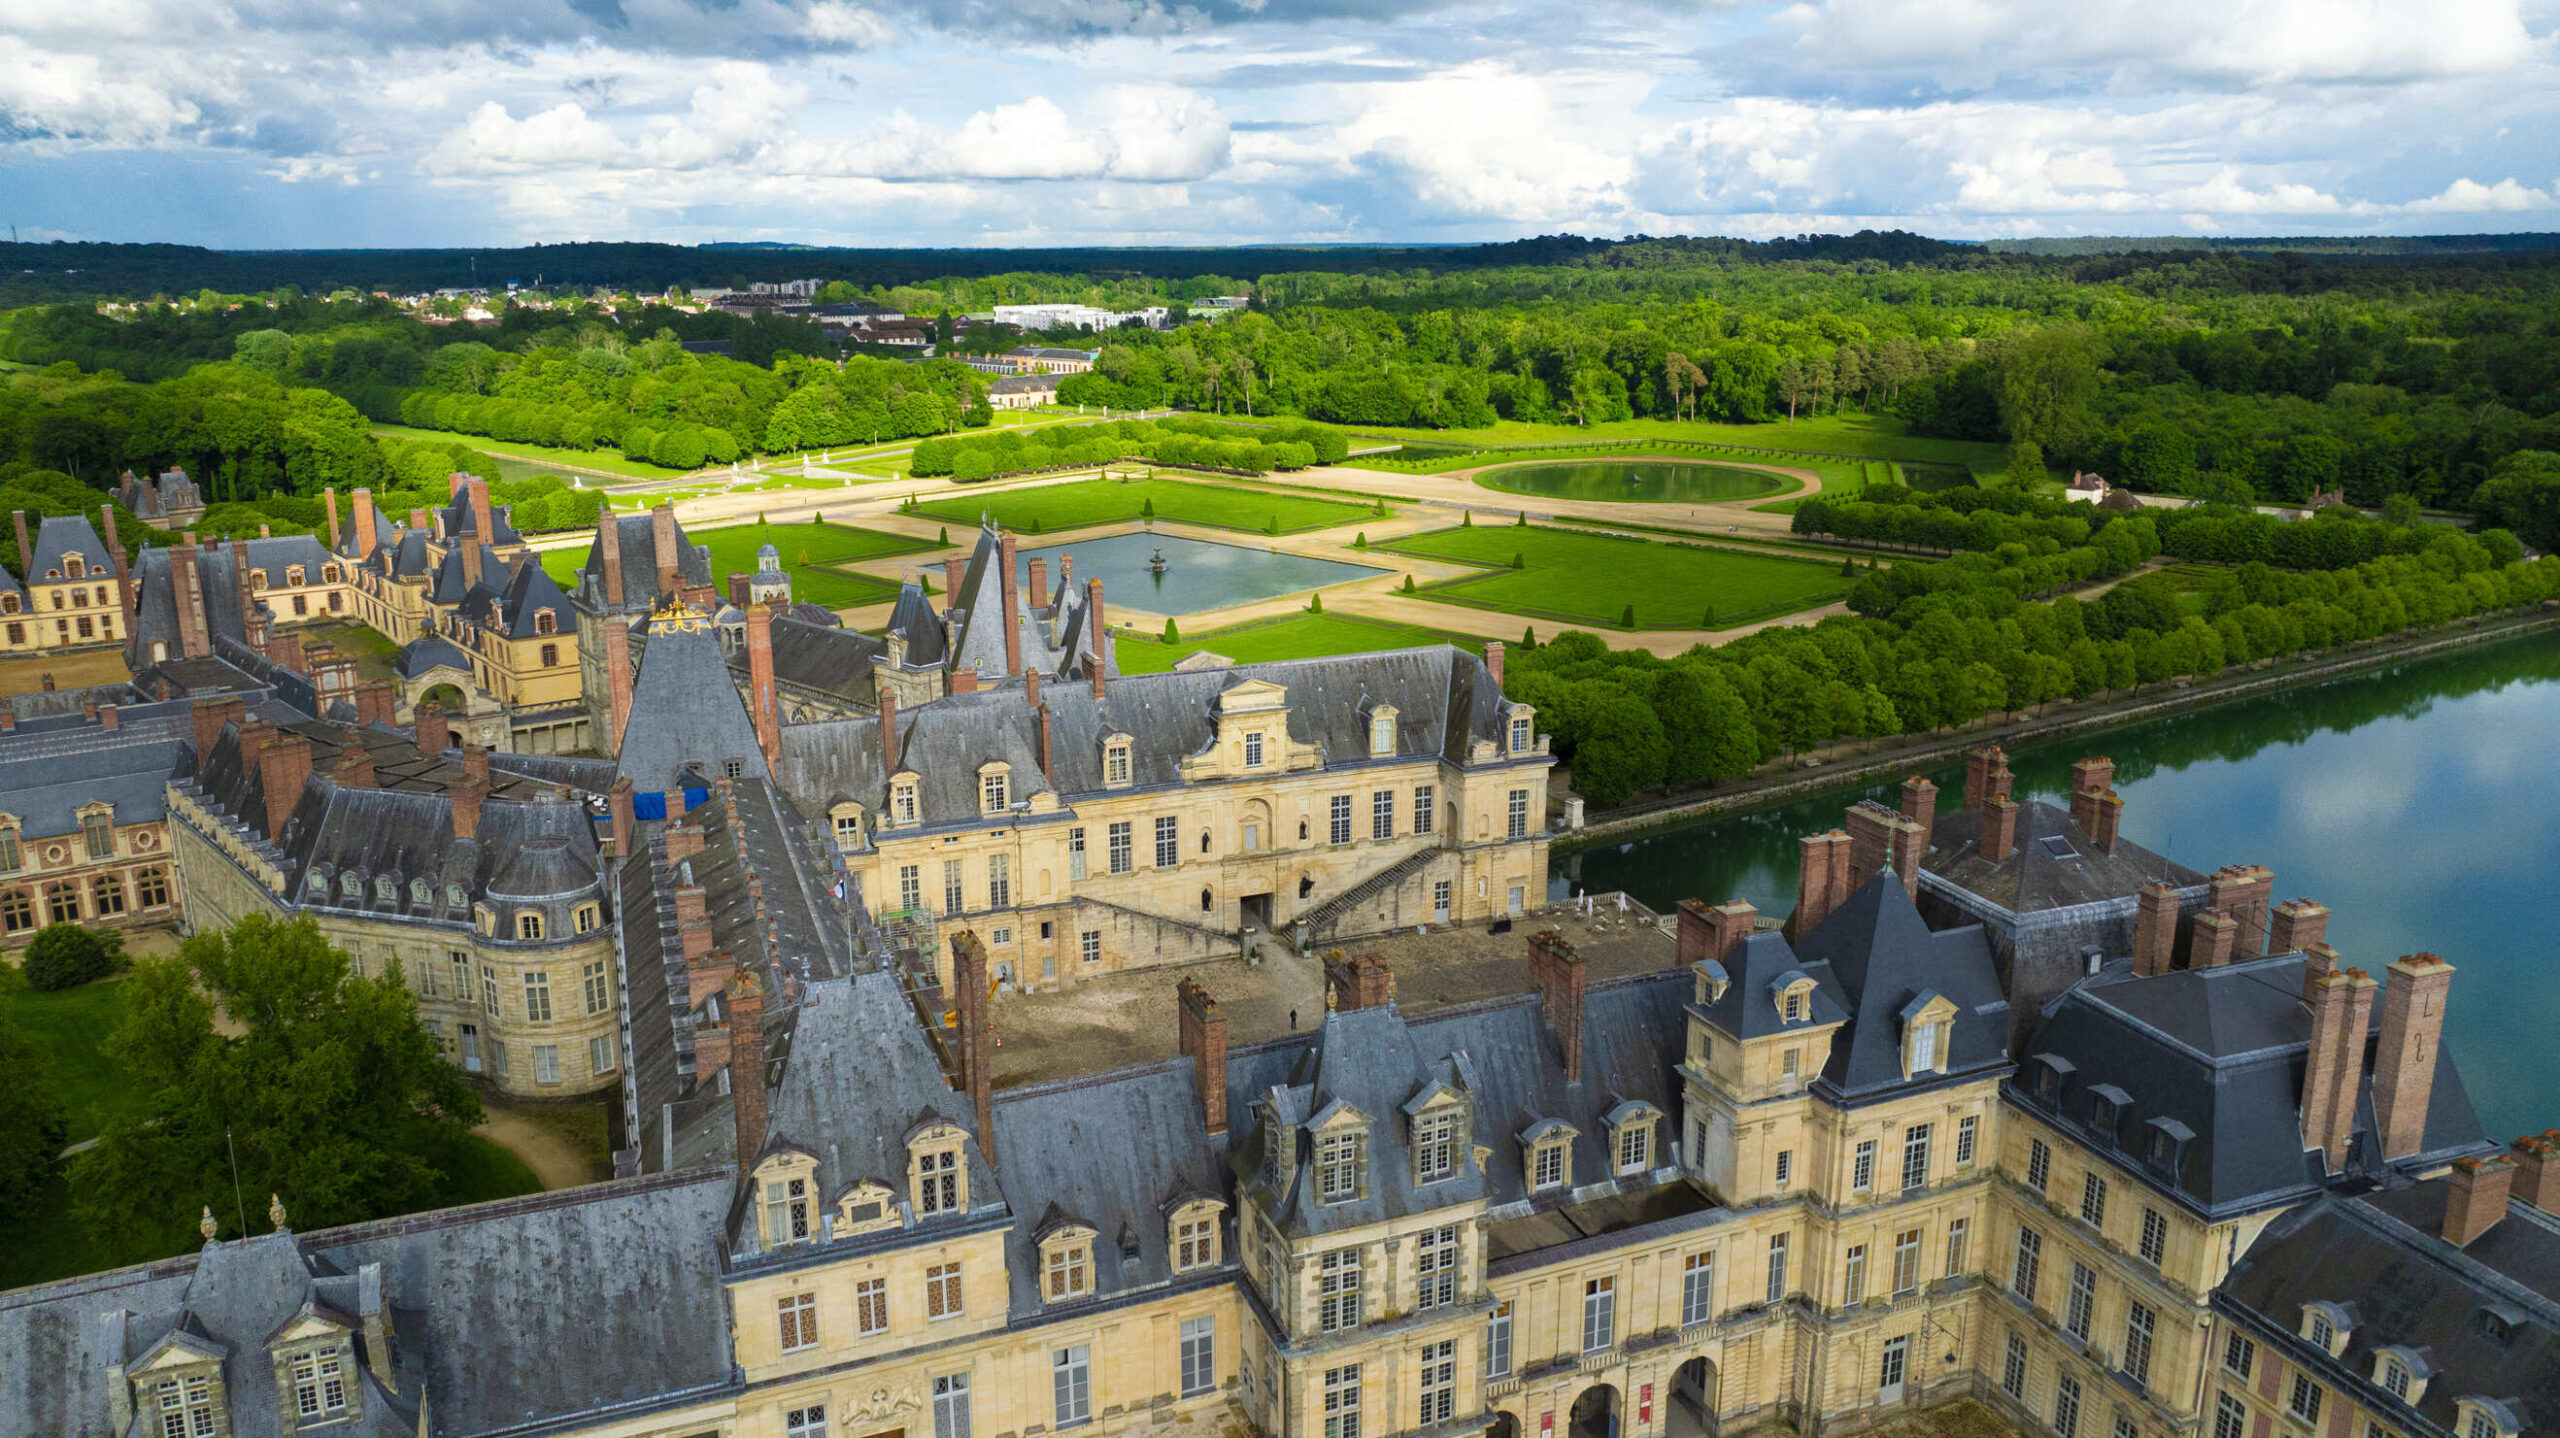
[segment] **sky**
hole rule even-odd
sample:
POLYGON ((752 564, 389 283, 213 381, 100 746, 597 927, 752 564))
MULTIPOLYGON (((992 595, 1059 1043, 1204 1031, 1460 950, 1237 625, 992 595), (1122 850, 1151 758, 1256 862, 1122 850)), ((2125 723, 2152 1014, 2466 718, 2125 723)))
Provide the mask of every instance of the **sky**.
POLYGON ((156 240, 235 248, 494 245, 590 239, 970 246, 1499 240, 1537 233, 1773 235, 1895 227, 1951 239, 2036 235, 2403 233, 2560 230, 2560 0, 1630 0, 1600 4, 1353 0, 0 0, 0 220, 24 239, 156 240))

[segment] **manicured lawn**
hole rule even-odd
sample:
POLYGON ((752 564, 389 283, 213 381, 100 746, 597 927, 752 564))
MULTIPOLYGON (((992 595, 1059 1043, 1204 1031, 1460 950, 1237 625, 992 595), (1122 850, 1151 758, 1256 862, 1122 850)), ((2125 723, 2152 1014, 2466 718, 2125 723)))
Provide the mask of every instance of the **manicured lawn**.
POLYGON ((7 1016, 48 1059, 51 1072, 70 1117, 70 1143, 97 1137, 111 1116, 139 1112, 144 1105, 124 1084, 122 1070, 101 1051, 101 1044, 124 1019, 122 983, 111 979, 56 993, 15 989, 5 1001, 7 1016))
POLYGON ((441 444, 462 443, 475 450, 534 463, 554 465, 645 479, 668 478, 686 472, 648 462, 628 460, 615 450, 588 450, 505 441, 453 431, 421 429, 396 425, 375 424, 370 427, 378 435, 441 444))
POLYGON ((1839 576, 1836 566, 1735 550, 1544 527, 1494 525, 1432 531, 1380 547, 1384 550, 1496 567, 1489 573, 1423 587, 1422 597, 1570 623, 1616 627, 1632 605, 1636 628, 1681 629, 1704 627, 1709 608, 1718 628, 1817 607, 1845 596, 1854 581, 1839 576), (1511 568, 1515 554, 1525 567, 1511 568))
POLYGON ((1427 628, 1353 616, 1298 614, 1194 634, 1186 631, 1174 645, 1124 632, 1114 639, 1121 670, 1132 674, 1166 672, 1187 655, 1205 649, 1244 664, 1450 643, 1481 653, 1482 639, 1427 628))
POLYGON ((1345 430, 1355 436, 1355 447, 1381 436, 1439 448, 1458 445, 1492 448, 1530 444, 1589 444, 1597 441, 1682 440, 1779 451, 1803 451, 1944 464, 1996 471, 2006 466, 2005 448, 1996 444, 1908 436, 1901 419, 1849 413, 1754 425, 1638 418, 1587 426, 1503 420, 1480 430, 1389 429, 1366 425, 1345 430))
POLYGON ((1295 533, 1330 528, 1378 517, 1372 507, 1294 494, 1283 494, 1205 482, 1150 479, 1124 481, 1094 479, 979 494, 968 494, 922 503, 907 513, 973 527, 984 513, 1018 534, 1052 533, 1140 518, 1151 502, 1155 517, 1164 521, 1259 533, 1295 533))
MULTIPOLYGON (((774 544, 794 582, 794 598, 833 608, 846 608, 895 597, 895 584, 835 567, 845 563, 919 552, 936 546, 910 538, 833 524, 801 523, 756 523, 687 531, 689 541, 709 546, 715 586, 724 592, 728 573, 755 571, 758 551, 767 541, 774 544)), ((566 588, 589 552, 584 545, 540 552, 546 571, 566 588)))

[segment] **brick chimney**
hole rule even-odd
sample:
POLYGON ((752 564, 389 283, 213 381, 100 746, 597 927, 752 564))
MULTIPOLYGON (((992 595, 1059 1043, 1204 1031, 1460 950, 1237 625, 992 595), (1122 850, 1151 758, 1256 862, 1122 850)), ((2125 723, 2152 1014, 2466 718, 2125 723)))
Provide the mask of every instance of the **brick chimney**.
POLYGON ((1906 778, 1900 789, 1900 813, 1918 827, 1919 852, 1925 853, 1933 836, 1938 790, 1936 785, 1924 777, 1915 775, 1906 778))
POLYGON ((653 553, 659 592, 663 594, 676 594, 681 588, 681 566, 678 551, 676 517, 671 503, 663 502, 651 509, 653 553))
POLYGON ((1587 962, 1560 933, 1548 929, 1532 936, 1529 947, 1532 975, 1541 995, 1543 1017, 1548 1028, 1556 1034, 1561 1048, 1563 1071, 1568 1083, 1582 1082, 1583 1024, 1588 975, 1587 962))
MULTIPOLYGON (((671 845, 669 853, 670 866, 678 868, 681 880, 671 890, 680 954, 688 974, 693 975, 688 992, 688 1003, 699 1004, 726 981, 735 964, 725 957, 715 966, 712 959, 714 934, 708 914, 706 891, 701 884, 691 882, 681 865, 690 854, 680 857, 671 845)), ((671 839, 680 826, 671 826, 667 833, 671 839)))
POLYGON ((171 550, 172 597, 176 608, 179 627, 179 649, 182 657, 199 657, 211 653, 211 642, 200 573, 200 552, 193 532, 186 532, 180 544, 171 550))
POLYGON ((479 588, 483 580, 483 542, 475 537, 462 542, 459 548, 461 557, 466 590, 479 588))
MULTIPOLYGON (((258 600, 252 589, 250 564, 245 540, 234 538, 229 545, 239 614, 242 630, 255 633, 258 600)), ((259 641, 252 639, 253 648, 259 641)))
POLYGON ((1702 961, 1724 962, 1756 926, 1757 913, 1753 906, 1739 898, 1711 907, 1694 898, 1681 899, 1677 909, 1677 962, 1683 969, 1702 961))
POLYGON ((1836 829, 1800 839, 1799 899, 1785 929, 1792 942, 1812 933, 1847 894, 1850 839, 1846 833, 1836 829))
POLYGON ((1193 979, 1185 976, 1177 985, 1180 1052, 1192 1059, 1195 1084, 1201 1097, 1204 1131, 1211 1136, 1227 1132, 1226 1056, 1227 1052, 1227 1023, 1213 998, 1193 979))
POLYGON ((2361 969, 2347 968, 2324 977, 2313 1007, 2313 1023, 2301 1103, 2304 1148, 2321 1150, 2330 1173, 2343 1171, 2348 1157, 2364 1073, 2366 1042, 2377 985, 2361 969))
POLYGON ((629 776, 623 775, 616 778, 607 795, 613 857, 620 859, 631 855, 635 823, 635 788, 629 776))
POLYGON ((1346 1011, 1387 1005, 1394 1001, 1394 984, 1391 970, 1381 955, 1366 953, 1350 959, 1328 958, 1323 964, 1329 1010, 1346 1011))
POLYGON ((463 751, 463 775, 448 792, 452 815, 452 831, 457 839, 476 839, 483 806, 490 791, 487 751, 466 744, 463 751))
POLYGON ((2254 957, 2264 953, 2272 891, 2272 872, 2262 866, 2226 865, 2209 878, 2209 904, 2231 915, 2238 925, 2234 953, 2241 957, 2254 957))
POLYGON ((1987 800, 1980 808, 1983 816, 1978 848, 1982 857, 1993 863, 2004 862, 2014 850, 2017 819, 2020 806, 2013 800, 2003 796, 1987 800))
POLYGON ((974 694, 980 689, 976 670, 964 668, 954 672, 949 681, 951 694, 974 694))
POLYGON ((966 573, 966 561, 958 556, 944 560, 946 584, 946 610, 959 601, 964 585, 966 573))
POLYGON ((2542 1134, 2522 1136, 2512 1141, 2509 1156, 2515 1165, 2511 1195, 2548 1214, 2560 1214, 2560 1129, 2547 1129, 2542 1134))
POLYGON ((1505 683, 1505 671, 1506 653, 1504 644, 1500 641, 1487 641, 1483 649, 1483 658, 1485 666, 1498 689, 1505 683))
POLYGON ((259 757, 266 812, 266 837, 278 843, 313 768, 310 739, 291 730, 269 730, 259 757))
POLYGON ((604 604, 609 607, 618 607, 624 603, 621 546, 619 540, 620 516, 609 505, 600 512, 597 522, 596 547, 599 558, 600 585, 604 604))
POLYGON ((1090 670, 1093 696, 1098 700, 1104 697, 1104 672, 1108 641, 1103 581, 1097 577, 1087 580, 1089 613, 1086 617, 1085 631, 1089 641, 1091 656, 1090 670))
POLYGON ((118 705, 110 703, 98 706, 98 721, 103 731, 114 732, 120 729, 120 710, 118 705))
POLYGON ((878 690, 879 706, 878 715, 884 774, 895 774, 899 770, 900 746, 897 728, 898 703, 895 691, 885 687, 878 690))
POLYGON ((2097 827, 2096 800, 2111 788, 2114 766, 2112 760, 2101 756, 2085 758, 2073 763, 2070 793, 2070 813, 2074 822, 2083 832, 2094 836, 2097 827))
POLYGON ((1912 855, 1906 832, 1916 827, 1900 813, 1872 800, 1863 800, 1848 809, 1845 822, 1849 839, 1849 874, 1843 897, 1863 886, 1872 876, 1891 867, 1900 876, 1904 859, 1912 859, 1911 874, 1904 877, 1907 886, 1916 883, 1916 855, 1912 855))
POLYGON ((2190 947, 2190 968, 2216 968, 2231 962, 2239 929, 2239 923, 2228 913, 2216 908, 2209 908, 2198 913, 2192 921, 2190 947))
POLYGON ((763 1015, 765 1003, 764 987, 753 969, 741 969, 731 978, 725 991, 731 1036, 729 1070, 737 1157, 742 1173, 751 1169, 764 1144, 769 1124, 769 1095, 767 1090, 763 1015))
POLYGON ((2099 852, 2112 856, 2117 852, 2124 801, 2118 793, 2111 788, 2091 800, 2095 825, 2091 832, 2092 839, 2099 852))
POLYGON ((2505 1215, 2515 1168, 2514 1162, 2502 1155, 2464 1157, 2453 1162, 2441 1237, 2458 1248, 2464 1248, 2495 1226, 2505 1215))
POLYGON ((341 542, 341 530, 336 490, 332 487, 325 487, 324 494, 328 549, 333 553, 338 552, 341 542))
POLYGON ((952 937, 957 1043, 963 1082, 970 1096, 979 1148, 990 1169, 996 1167, 997 1157, 992 1111, 989 1002, 990 998, 989 964, 985 949, 974 932, 963 930, 952 937))
MULTIPOLYGON (((199 771, 209 756, 225 725, 245 723, 245 703, 238 696, 199 700, 192 708, 195 752, 199 771)), ((244 762, 253 762, 253 756, 243 754, 244 762)))
POLYGON ((2306 1006, 2316 1006, 2320 984, 2329 976, 2345 968, 2338 950, 2322 942, 2304 949, 2302 1000, 2306 1006))
POLYGON ((2324 942, 2330 912, 2325 906, 2307 899, 2288 900, 2274 909, 2269 924, 2268 952, 2277 954, 2303 951, 2324 942))
POLYGON ((2425 1122, 2438 1057, 2447 993, 2455 967, 2434 954, 2422 953, 2399 959, 2387 967, 2383 1001, 2384 1013, 2372 1087, 2385 1160, 2398 1160, 2423 1150, 2425 1122))
POLYGON ((287 633, 274 635, 268 638, 265 645, 265 654, 271 664, 299 673, 308 673, 301 635, 287 633))
POLYGON ((126 552, 121 541, 113 503, 103 503, 99 509, 109 557, 115 574, 118 613, 128 617, 135 612, 134 593, 126 552))
POLYGON ((359 561, 368 559, 376 548, 378 519, 373 494, 369 488, 359 487, 353 491, 354 554, 359 561))
POLYGON ((450 726, 440 705, 433 701, 425 701, 417 705, 415 710, 416 744, 421 753, 431 759, 441 755, 452 745, 450 726))
POLYGON ((341 747, 332 777, 339 786, 347 788, 375 788, 377 783, 375 768, 368 748, 358 739, 352 737, 341 747))
POLYGON ((396 693, 390 681, 376 680, 359 686, 355 692, 354 699, 359 724, 392 724, 396 715, 396 693))
POLYGON ((700 853, 704 847, 704 835, 698 822, 685 815, 682 790, 666 791, 666 808, 669 820, 663 835, 668 864, 676 865, 700 853))
POLYGON ((494 528, 491 502, 488 484, 485 479, 474 476, 466 480, 465 486, 475 528, 475 536, 483 544, 494 543, 494 528))
POLYGON ((1017 541, 1013 532, 1005 531, 999 535, 999 594, 1006 654, 1006 673, 1015 675, 1023 670, 1022 627, 1018 604, 1017 541))
POLYGON ((629 654, 629 627, 615 617, 607 616, 601 622, 604 649, 603 664, 608 690, 608 723, 611 752, 619 754, 630 713, 633 677, 629 654))
POLYGON ((746 625, 749 670, 750 707, 758 742, 769 769, 780 765, 780 716, 777 697, 772 644, 772 610, 766 605, 750 605, 746 625))
POLYGON ((1035 557, 1028 561, 1029 604, 1034 610, 1046 608, 1049 602, 1048 573, 1046 557, 1035 557))
POLYGON ((2176 929, 2181 910, 2181 896, 2175 887, 2162 881, 2153 881, 2142 886, 2137 895, 2137 916, 2132 949, 2133 971, 2137 976, 2148 977, 2170 972, 2174 961, 2176 929))

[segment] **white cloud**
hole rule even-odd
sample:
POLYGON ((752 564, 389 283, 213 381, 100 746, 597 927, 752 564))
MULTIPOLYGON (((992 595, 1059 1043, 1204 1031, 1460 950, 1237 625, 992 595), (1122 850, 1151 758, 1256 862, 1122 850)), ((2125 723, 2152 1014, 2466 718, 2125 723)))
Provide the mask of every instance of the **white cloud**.
POLYGON ((493 175, 557 169, 568 166, 613 167, 624 157, 625 148, 609 127, 591 118, 580 105, 567 101, 517 121, 495 100, 485 102, 426 157, 422 167, 430 174, 449 176, 493 175))
POLYGON ((2550 208, 2560 204, 2560 198, 2553 192, 2529 188, 2511 177, 2490 185, 2482 185, 2464 176, 2455 180, 2438 195, 2408 203, 2400 208, 2415 213, 2473 213, 2514 212, 2550 208))
POLYGON ((1371 202, 1392 208, 1398 188, 1409 187, 1412 212, 1426 222, 1497 217, 1527 227, 1614 219, 1624 211, 1624 187, 1633 172, 1627 152, 1611 147, 1613 123, 1595 123, 1600 111, 1619 123, 1643 91, 1624 76, 1527 75, 1500 61, 1479 61, 1417 81, 1371 89, 1362 108, 1322 143, 1347 166, 1377 170, 1380 182, 1371 202))
POLYGON ((883 48, 895 42, 898 33, 887 19, 875 11, 839 0, 822 0, 810 7, 806 20, 806 33, 819 43, 862 50, 883 48))
POLYGON ((867 141, 846 148, 828 168, 835 173, 872 175, 893 180, 1069 180, 1184 181, 1200 179, 1224 167, 1229 157, 1229 126, 1213 100, 1190 92, 1155 88, 1122 88, 1097 97, 1098 122, 1081 122, 1048 97, 1039 95, 972 114, 954 130, 937 130, 901 112, 867 141))
POLYGON ((26 138, 120 146, 150 145, 169 140, 201 119, 198 105, 151 74, 111 73, 99 56, 43 51, 14 36, 0 34, 0 134, 13 133, 26 138))

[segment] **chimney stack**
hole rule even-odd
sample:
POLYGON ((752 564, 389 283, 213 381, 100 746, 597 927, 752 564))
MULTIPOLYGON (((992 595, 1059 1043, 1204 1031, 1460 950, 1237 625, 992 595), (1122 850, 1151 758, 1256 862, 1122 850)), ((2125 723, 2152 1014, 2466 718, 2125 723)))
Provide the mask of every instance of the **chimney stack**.
POLYGON ((1863 886, 1872 876, 1889 868, 1903 878, 1907 889, 1916 887, 1917 857, 1911 843, 1917 828, 1906 816, 1873 800, 1863 800, 1849 808, 1846 815, 1849 840, 1849 873, 1843 897, 1863 886))
POLYGON ((959 601, 966 577, 966 561, 958 556, 944 560, 946 584, 946 611, 959 601))
POLYGON ((1017 540, 1011 531, 1002 531, 998 542, 999 591, 1007 674, 1018 674, 1023 670, 1022 625, 1018 604, 1017 575, 1017 540))
POLYGON ((1678 906, 1677 962, 1683 969, 1702 961, 1724 962, 1756 926, 1757 912, 1751 904, 1738 898, 1712 908, 1696 898, 1682 899, 1678 906))
POLYGON ((2274 909, 2269 926, 2268 952, 2278 954, 2304 951, 2324 942, 2330 911, 2324 906, 2308 899, 2288 900, 2274 909))
POLYGON ((1588 976, 1587 962, 1560 933, 1547 929, 1530 938, 1531 971, 1541 996, 1543 1017, 1549 1029, 1557 1035, 1562 1052, 1563 1072, 1569 1084, 1582 1082, 1583 1022, 1588 976))
POLYGON ((113 503, 101 503, 100 512, 110 560, 116 577, 117 612, 128 619, 136 612, 135 593, 126 552, 121 541, 113 503))
POLYGON ((1790 941, 1798 941, 1813 932, 1847 895, 1850 839, 1844 831, 1836 829, 1800 839, 1799 898, 1785 928, 1790 941))
POLYGON ((433 701, 420 702, 415 709, 416 744, 421 753, 430 759, 440 756, 452 743, 450 727, 440 705, 433 701))
POLYGON ((375 788, 377 783, 375 770, 368 747, 358 738, 352 736, 341 748, 333 775, 335 782, 345 788, 375 788))
POLYGON ((603 665, 608 689, 608 721, 611 752, 619 755, 630 714, 633 684, 633 676, 629 653, 629 627, 615 616, 605 616, 601 622, 604 647, 603 665))
POLYGON ((1984 745, 1968 751, 1962 807, 1968 810, 1981 809, 1995 794, 1993 774, 2006 775, 2005 752, 1998 745, 1984 745))
POLYGON ((2383 1018, 2373 1083, 2375 1109, 2386 1161, 2418 1154, 2424 1147, 2425 1123, 2438 1058, 2446 1000, 2454 967, 2434 954, 2422 953, 2395 960, 2386 971, 2383 1018))
POLYGON ((1992 863, 2004 862, 2014 850, 2019 805, 2013 800, 2002 796, 1987 800, 1979 807, 1983 816, 1978 847, 1981 856, 1992 863))
POLYGON ((468 500, 475 527, 475 537, 483 544, 494 544, 494 527, 488 483, 484 478, 473 476, 466 481, 468 500))
POLYGON ((2265 952, 2272 887, 2272 872, 2262 866, 2227 865, 2210 876, 2209 904, 2231 915, 2238 925, 2234 952, 2240 957, 2255 957, 2265 952))
POLYGON ((635 789, 629 775, 617 776, 607 795, 613 856, 618 860, 631 855, 635 824, 635 789))
POLYGON ((2359 969, 2348 968, 2325 976, 2316 995, 2301 1105, 2304 1148, 2321 1150, 2329 1173, 2342 1172, 2347 1162, 2364 1071, 2366 1045, 2376 984, 2359 969))
POLYGON ((990 1169, 996 1167, 997 1157, 992 1112, 992 1084, 989 1023, 989 964, 985 949, 974 932, 963 930, 951 938, 956 999, 957 1046, 964 1084, 970 1095, 980 1151, 990 1169))
POLYGON ((1213 998, 1193 978, 1185 977, 1177 983, 1180 1052, 1192 1059, 1195 1083, 1201 1097, 1204 1131, 1216 1136, 1227 1132, 1226 1056, 1227 1052, 1227 1023, 1213 998))
POLYGON ((878 715, 884 774, 893 775, 899 771, 900 745, 897 729, 898 703, 895 691, 885 687, 878 690, 878 715))
POLYGON ((2104 757, 2088 757, 2073 764, 2069 807, 2073 822, 2086 834, 2094 836, 2097 828, 2096 800, 2111 788, 2114 766, 2112 760, 2104 757))
POLYGON ((2510 1144, 2510 1158, 2515 1165, 2511 1194, 2547 1214, 2560 1214, 2560 1129, 2548 1129, 2541 1134, 2519 1137, 2510 1144))
POLYGON ((2117 852, 2120 826, 2124 802, 2118 793, 2111 788, 2091 800, 2095 824, 2091 832, 2092 838, 2100 852, 2112 856, 2117 852))
POLYGON ((1029 578, 1029 600, 1032 608, 1040 609, 1048 606, 1048 576, 1047 561, 1045 557, 1035 557, 1028 562, 1029 578))
POLYGON ((1044 782, 1054 792, 1056 786, 1052 724, 1052 710, 1043 702, 1036 709, 1038 756, 1044 782))
POLYGON ((610 607, 618 607, 624 603, 621 545, 619 539, 620 518, 614 509, 608 505, 600 511, 597 523, 597 541, 604 604, 610 607))
POLYGON ((949 679, 949 693, 954 694, 973 694, 979 691, 979 675, 974 669, 963 668, 954 672, 949 679))
POLYGON ((2192 921, 2190 944, 2190 969, 2214 968, 2226 965, 2232 961, 2239 925, 2231 915, 2221 909, 2209 908, 2198 913, 2192 921))
POLYGON ((98 720, 103 731, 114 732, 120 729, 120 709, 117 704, 108 703, 98 706, 98 720))
POLYGON ((339 550, 341 542, 341 530, 336 491, 334 487, 325 487, 324 496, 329 550, 334 553, 339 550))
POLYGON ((771 633, 772 615, 770 608, 761 604, 749 606, 746 623, 751 711, 759 746, 770 769, 778 766, 780 758, 780 717, 775 683, 771 633))
POLYGON ((353 538, 353 553, 359 561, 368 559, 377 546, 376 530, 379 523, 373 495, 369 488, 359 487, 353 491, 353 520, 355 531, 353 538))
POLYGON ((449 793, 452 816, 452 831, 457 839, 476 839, 483 804, 490 792, 487 751, 467 744, 463 751, 463 777, 453 785, 449 793))
POLYGON ((1483 658, 1485 666, 1498 689, 1505 683, 1505 665, 1506 653, 1504 644, 1500 641, 1487 641, 1483 649, 1483 658))
POLYGON ((2462 1157, 2453 1164, 2441 1237, 2456 1247, 2464 1248, 2495 1226, 2505 1215, 2516 1165, 2503 1155, 2462 1157))
MULTIPOLYGON (((192 708, 196 761, 200 773, 226 724, 245 724, 245 703, 237 696, 197 701, 192 708)), ((255 756, 243 753, 243 763, 255 762, 255 756)))
POLYGON ((767 1090, 763 1014, 765 997, 762 983, 752 969, 741 969, 730 979, 725 990, 730 1030, 729 1070, 737 1156, 741 1172, 751 1171, 765 1141, 769 1118, 769 1096, 767 1090))
POLYGON ((1926 778, 1917 775, 1906 778, 1901 787, 1900 813, 1918 827, 1918 853, 1925 854, 1933 837, 1935 812, 1937 801, 1937 786, 1926 778))
POLYGON ((1332 1011, 1346 1011, 1388 1005, 1395 999, 1392 973, 1381 955, 1366 953, 1353 958, 1328 958, 1323 963, 1328 1009, 1332 1011))
POLYGON ((259 759, 266 812, 266 837, 280 845, 285 826, 298 802, 313 765, 309 738, 289 730, 269 729, 259 759))
POLYGON ((2178 889, 2162 881, 2153 881, 2142 886, 2138 893, 2138 910, 2133 942, 2133 971, 2138 978, 2168 973, 2173 965, 2177 922, 2182 908, 2178 889))
POLYGON ((676 516, 671 503, 661 502, 651 510, 653 552, 660 595, 674 595, 681 590, 681 570, 677 539, 676 516))

